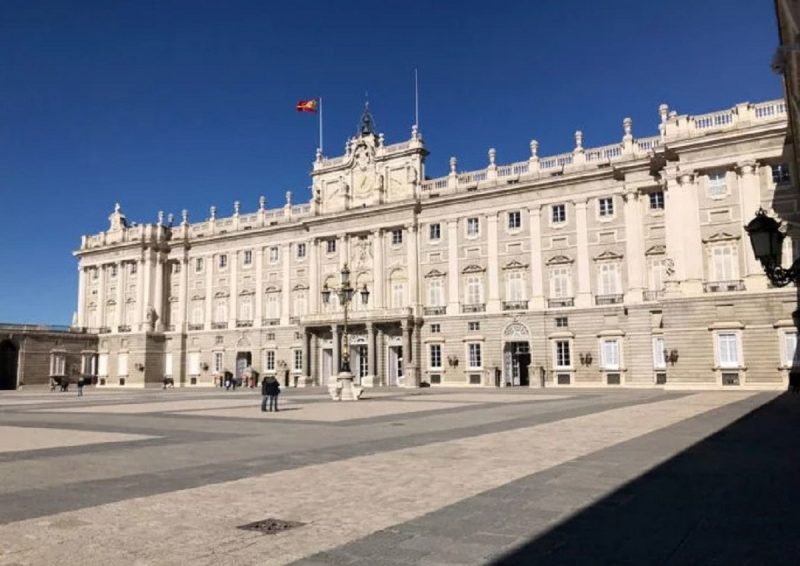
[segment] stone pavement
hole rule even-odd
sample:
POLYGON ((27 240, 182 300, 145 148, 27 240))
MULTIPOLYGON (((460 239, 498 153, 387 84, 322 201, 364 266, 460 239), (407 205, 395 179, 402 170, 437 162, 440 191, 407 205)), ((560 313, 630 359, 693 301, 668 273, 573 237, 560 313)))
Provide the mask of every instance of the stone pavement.
POLYGON ((325 564, 742 563, 787 563, 800 550, 792 534, 800 497, 792 493, 800 468, 797 428, 800 398, 734 391, 681 393, 646 390, 385 390, 367 391, 372 398, 354 404, 329 402, 321 390, 288 390, 280 397, 285 411, 263 414, 256 392, 208 390, 89 391, 82 399, 61 393, 17 392, 0 396, 0 564, 216 564, 325 564), (241 530, 237 526, 268 518, 302 522, 300 527, 273 536, 241 530))

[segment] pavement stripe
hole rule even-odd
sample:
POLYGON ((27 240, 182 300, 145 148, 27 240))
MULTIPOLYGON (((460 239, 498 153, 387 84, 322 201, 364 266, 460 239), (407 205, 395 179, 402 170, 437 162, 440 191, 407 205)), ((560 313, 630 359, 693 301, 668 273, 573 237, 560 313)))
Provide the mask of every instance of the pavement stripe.
POLYGON ((126 564, 278 564, 293 561, 418 517, 464 499, 571 460, 669 426, 721 406, 751 397, 753 393, 706 392, 671 400, 609 410, 535 426, 392 451, 131 500, 0 526, 0 563, 50 564, 69 556, 72 562, 89 565, 126 564), (236 530, 235 526, 268 517, 307 522, 305 527, 270 537, 236 530))

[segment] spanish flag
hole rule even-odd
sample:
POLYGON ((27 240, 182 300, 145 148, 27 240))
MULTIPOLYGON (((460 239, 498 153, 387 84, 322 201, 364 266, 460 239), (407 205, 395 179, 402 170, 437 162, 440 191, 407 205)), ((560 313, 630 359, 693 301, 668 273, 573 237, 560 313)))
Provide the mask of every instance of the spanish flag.
POLYGON ((317 112, 318 103, 317 99, 311 99, 309 100, 301 100, 297 102, 296 109, 298 112, 313 113, 317 112))

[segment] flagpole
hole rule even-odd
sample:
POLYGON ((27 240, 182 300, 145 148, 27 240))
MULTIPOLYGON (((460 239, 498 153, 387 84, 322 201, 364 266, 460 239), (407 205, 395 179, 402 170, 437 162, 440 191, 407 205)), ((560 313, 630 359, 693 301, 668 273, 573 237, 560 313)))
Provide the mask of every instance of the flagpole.
POLYGON ((419 106, 418 83, 418 71, 415 67, 414 71, 415 79, 415 124, 419 130, 419 106))
POLYGON ((322 102, 322 98, 320 95, 319 100, 319 137, 320 153, 324 152, 323 151, 323 115, 322 102))

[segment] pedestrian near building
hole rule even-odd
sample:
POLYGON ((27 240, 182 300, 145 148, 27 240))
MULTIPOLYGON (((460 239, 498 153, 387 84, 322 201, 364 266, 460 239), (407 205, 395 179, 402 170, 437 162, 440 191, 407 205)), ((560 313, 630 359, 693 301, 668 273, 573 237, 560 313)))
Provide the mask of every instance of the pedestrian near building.
POLYGON ((82 374, 81 376, 79 376, 77 380, 77 384, 78 396, 83 396, 83 390, 85 383, 85 378, 82 374))
POLYGON ((280 384, 274 376, 271 375, 266 377, 262 382, 262 403, 261 410, 264 412, 271 411, 278 411, 277 399, 280 392, 280 384))

